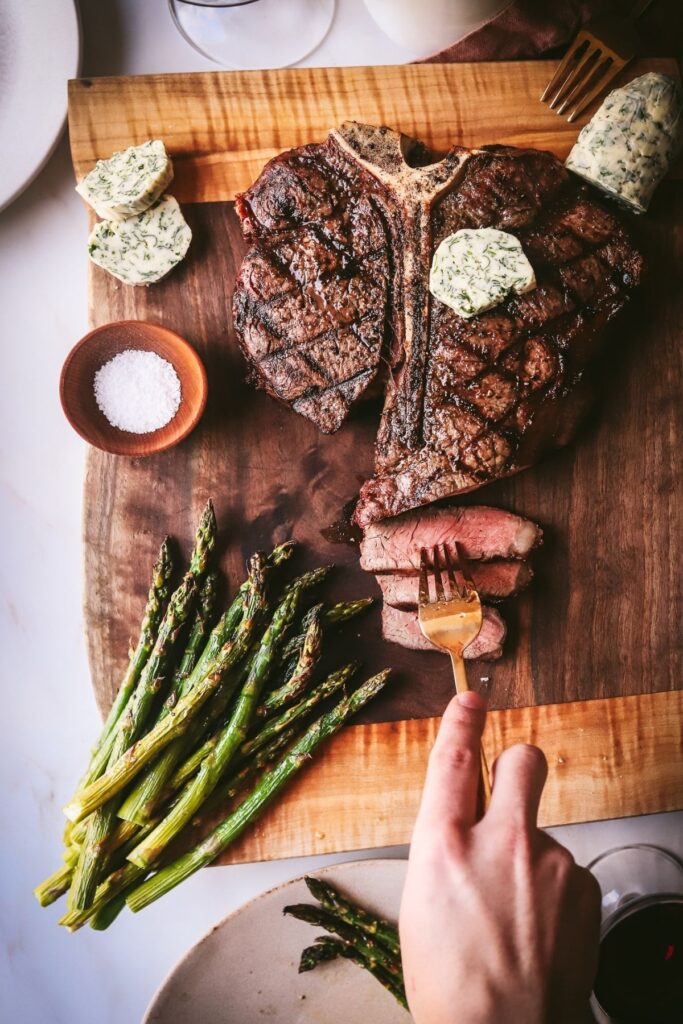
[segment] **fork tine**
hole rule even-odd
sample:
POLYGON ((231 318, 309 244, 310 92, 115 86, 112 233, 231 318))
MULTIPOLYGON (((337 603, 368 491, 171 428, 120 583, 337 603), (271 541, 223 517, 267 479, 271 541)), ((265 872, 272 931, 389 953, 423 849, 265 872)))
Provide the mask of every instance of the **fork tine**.
POLYGON ((455 545, 460 570, 462 573, 466 586, 467 590, 472 591, 476 593, 476 587, 473 580, 470 564, 464 553, 462 545, 457 541, 455 545))
POLYGON ((564 95, 560 104, 557 108, 557 113, 561 115, 570 107, 574 104, 578 103, 583 97, 585 92, 591 88, 597 78, 601 78, 605 68, 605 66, 610 67, 612 63, 611 57, 598 50, 598 58, 592 63, 590 67, 586 67, 585 72, 581 78, 569 92, 564 95))
POLYGON ((443 547, 446 570, 447 575, 452 594, 457 594, 460 598, 464 597, 464 589, 460 586, 455 574, 453 564, 451 559, 448 545, 444 543, 443 547))
POLYGON ((429 603, 428 568, 427 554, 425 548, 421 548, 420 554, 419 596, 418 601, 421 608, 429 603))
POLYGON ((578 36, 574 44, 568 51, 562 60, 540 98, 541 102, 546 102, 549 96, 555 91, 559 91, 568 75, 570 65, 574 64, 584 53, 589 44, 587 39, 580 40, 578 36))
POLYGON ((621 65, 618 61, 610 60, 610 63, 605 62, 605 69, 593 86, 579 101, 567 117, 568 122, 573 122, 580 113, 585 110, 608 84, 611 80, 615 78, 624 65, 621 65))
POLYGON ((434 572, 434 576, 437 601, 443 601, 445 596, 442 578, 442 570, 438 545, 435 545, 432 550, 432 564, 434 572))
MULTIPOLYGON (((554 97, 550 104, 551 109, 555 109, 558 102, 565 104, 570 97, 574 98, 584 87, 600 61, 602 51, 597 47, 589 47, 587 52, 573 71, 567 78, 562 87, 554 97)), ((557 112, 561 113, 561 107, 557 107, 557 112)))

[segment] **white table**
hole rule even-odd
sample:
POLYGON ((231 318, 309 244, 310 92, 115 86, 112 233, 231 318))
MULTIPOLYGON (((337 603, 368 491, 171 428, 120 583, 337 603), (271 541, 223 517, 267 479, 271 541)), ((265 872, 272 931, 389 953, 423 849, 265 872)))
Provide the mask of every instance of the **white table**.
MULTIPOLYGON (((58 374, 67 350, 86 330, 85 210, 74 191, 66 138, 45 169, 25 194, 0 216, 0 281, 2 285, 2 367, 0 373, 0 458, 2 490, 2 613, 0 639, 5 680, 2 719, 2 833, 1 860, 3 959, 0 981, 0 1017, 27 1024, 132 1024, 139 1020, 152 994, 176 959, 223 915, 262 890, 326 862, 353 855, 210 869, 136 917, 126 912, 106 934, 85 929, 72 936, 55 925, 63 904, 41 911, 30 889, 59 865, 62 804, 79 773, 99 723, 88 676, 82 630, 80 525, 84 445, 62 417, 58 396, 58 374)), ((184 42, 172 26, 164 0, 83 0, 84 75, 98 75, 215 69, 184 42)), ((400 63, 416 56, 390 43, 373 24, 360 0, 341 0, 330 35, 306 64, 400 63)), ((583 863, 604 848, 629 842, 653 842, 683 854, 683 814, 569 827, 555 831, 583 863)), ((396 848, 379 855, 406 856, 406 848, 396 848)))

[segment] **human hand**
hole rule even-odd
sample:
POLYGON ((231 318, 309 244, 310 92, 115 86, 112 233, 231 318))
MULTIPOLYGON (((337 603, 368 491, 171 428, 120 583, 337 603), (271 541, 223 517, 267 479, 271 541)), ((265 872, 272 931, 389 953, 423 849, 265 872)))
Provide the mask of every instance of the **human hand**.
POLYGON ((600 916, 600 889, 590 872, 576 865, 570 852, 536 827, 538 808, 548 769, 543 753, 536 747, 519 745, 504 751, 495 763, 491 803, 483 819, 477 821, 481 737, 485 722, 485 701, 471 691, 454 697, 446 711, 430 758, 421 805, 414 830, 400 916, 400 934, 404 975, 409 1004, 416 1024, 575 1024, 584 1018, 597 966, 600 916))

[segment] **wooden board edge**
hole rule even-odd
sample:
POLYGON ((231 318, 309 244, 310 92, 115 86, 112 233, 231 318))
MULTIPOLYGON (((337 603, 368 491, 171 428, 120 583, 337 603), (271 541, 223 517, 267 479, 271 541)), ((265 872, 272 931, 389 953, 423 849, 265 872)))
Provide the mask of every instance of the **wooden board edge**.
MULTIPOLYGON (((89 171, 96 160, 151 136, 162 136, 174 158, 176 174, 171 190, 180 202, 230 201, 253 182, 269 159, 289 148, 324 139, 330 128, 348 118, 385 122, 420 138, 443 153, 456 142, 474 146, 494 142, 553 150, 563 159, 594 108, 570 125, 536 100, 557 64, 556 60, 502 63, 422 64, 281 69, 264 71, 225 71, 74 79, 68 83, 70 147, 76 180, 89 171), (521 108, 511 113, 502 136, 493 139, 482 107, 490 90, 487 73, 507 92, 508 81, 515 76, 518 90, 535 104, 532 119, 521 108), (464 127, 447 97, 452 90, 467 86, 472 94, 466 108, 479 111, 464 127), (429 127, 429 104, 404 101, 405 94, 419 92, 418 83, 427 81, 442 99, 429 127), (210 106, 213 113, 203 133, 196 130, 199 112, 210 106), (118 110, 124 110, 129 121, 124 124, 118 110)), ((679 75, 674 59, 652 58, 628 66, 617 83, 653 69, 679 75)), ((670 172, 673 177, 683 176, 683 161, 670 172)))
MULTIPOLYGON (((650 694, 494 711, 489 714, 484 746, 491 765, 501 750, 515 743, 535 743, 544 750, 550 769, 538 818, 541 827, 683 809, 683 691, 662 691, 650 694)), ((438 717, 400 722, 352 726, 343 731, 219 863, 239 863, 340 852, 409 843, 421 793, 428 755, 438 728, 438 717)))

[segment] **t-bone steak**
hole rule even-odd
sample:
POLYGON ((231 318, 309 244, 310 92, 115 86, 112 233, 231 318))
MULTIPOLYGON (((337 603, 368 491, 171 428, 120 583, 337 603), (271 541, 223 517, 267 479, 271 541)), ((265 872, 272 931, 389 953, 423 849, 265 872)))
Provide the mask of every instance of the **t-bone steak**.
POLYGON ((496 146, 475 150, 455 147, 437 163, 420 144, 394 131, 350 122, 331 132, 326 142, 289 151, 268 163, 254 185, 236 201, 245 236, 252 245, 241 268, 234 299, 234 321, 241 346, 261 387, 328 431, 336 430, 377 373, 383 356, 391 369, 376 447, 375 476, 363 486, 355 517, 361 526, 427 503, 473 489, 532 464, 547 450, 571 440, 591 396, 584 372, 598 350, 604 330, 642 277, 642 260, 616 217, 550 153, 496 146), (442 239, 460 229, 484 227, 508 231, 518 238, 535 271, 538 286, 527 294, 513 296, 486 313, 464 319, 429 294, 428 282, 432 256, 442 239))

